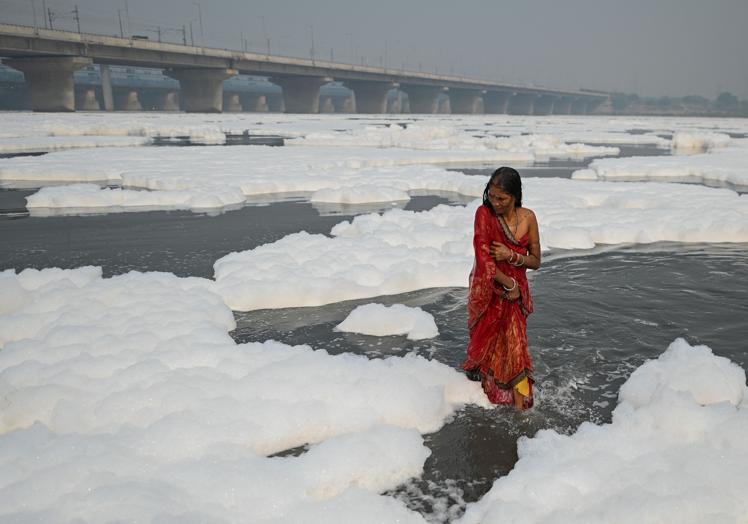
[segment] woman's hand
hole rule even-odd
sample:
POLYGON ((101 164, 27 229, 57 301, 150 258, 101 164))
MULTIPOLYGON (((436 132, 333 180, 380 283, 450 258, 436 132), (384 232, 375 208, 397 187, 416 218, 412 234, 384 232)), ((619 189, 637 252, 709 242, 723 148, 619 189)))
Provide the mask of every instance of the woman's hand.
POLYGON ((521 295, 520 291, 518 286, 516 286, 514 290, 505 292, 505 295, 508 301, 515 301, 519 299, 521 295))
POLYGON ((489 249, 489 253, 497 262, 501 262, 509 259, 512 255, 513 251, 503 244, 499 242, 493 241, 489 249))

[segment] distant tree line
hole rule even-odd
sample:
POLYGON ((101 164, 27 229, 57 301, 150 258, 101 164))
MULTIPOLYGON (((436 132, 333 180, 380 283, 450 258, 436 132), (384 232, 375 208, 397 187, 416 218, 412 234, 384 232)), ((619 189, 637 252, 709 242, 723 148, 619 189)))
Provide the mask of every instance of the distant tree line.
POLYGON ((611 96, 610 112, 625 114, 682 114, 732 116, 741 116, 748 117, 748 100, 741 100, 731 92, 722 92, 713 101, 699 95, 691 95, 680 97, 641 97, 636 94, 616 93, 611 96))

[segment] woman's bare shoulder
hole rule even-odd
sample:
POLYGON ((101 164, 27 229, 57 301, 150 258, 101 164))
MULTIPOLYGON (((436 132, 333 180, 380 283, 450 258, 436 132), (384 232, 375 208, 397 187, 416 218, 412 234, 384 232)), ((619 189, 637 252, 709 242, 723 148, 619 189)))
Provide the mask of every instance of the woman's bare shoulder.
POLYGON ((533 221, 537 222, 536 216, 533 210, 530 209, 525 207, 522 207, 523 213, 523 218, 528 218, 533 221))

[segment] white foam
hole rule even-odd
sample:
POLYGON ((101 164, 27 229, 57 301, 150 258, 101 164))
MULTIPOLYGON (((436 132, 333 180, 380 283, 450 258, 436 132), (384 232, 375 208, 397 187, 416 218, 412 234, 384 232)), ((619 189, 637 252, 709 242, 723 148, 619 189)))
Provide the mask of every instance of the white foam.
POLYGON ((582 158, 590 156, 617 155, 620 151, 616 148, 593 146, 578 143, 568 144, 557 137, 549 135, 522 135, 507 137, 485 136, 477 136, 463 131, 453 125, 429 125, 421 123, 411 123, 404 127, 400 125, 372 126, 362 128, 310 133, 302 137, 289 141, 288 145, 315 146, 359 146, 382 148, 402 148, 420 150, 449 150, 453 151, 468 150, 498 150, 516 153, 529 152, 539 159, 551 158, 582 158))
POLYGON ((367 184, 361 186, 338 189, 321 189, 314 192, 310 198, 311 202, 337 203, 350 204, 372 203, 389 202, 398 202, 410 200, 410 195, 406 192, 396 188, 382 187, 367 184))
MULTIPOLYGON (((251 250, 227 255, 213 264, 217 287, 231 308, 238 310, 307 306, 400 293, 433 287, 465 287, 472 262, 472 223, 477 201, 467 207, 441 206, 422 212, 392 210, 385 213, 364 215, 336 225, 332 230, 332 237, 301 232, 251 250)), ((728 190, 677 184, 584 182, 564 179, 528 178, 523 181, 525 205, 534 210, 538 218, 543 249, 589 249, 599 244, 648 243, 662 241, 691 242, 748 242, 748 199, 728 190)))
POLYGON ((417 307, 409 307, 402 304, 395 304, 388 306, 377 303, 358 306, 339 324, 335 327, 336 331, 349 332, 375 336, 406 335, 409 340, 419 340, 438 336, 438 329, 432 315, 417 307))
POLYGON ((716 148, 725 147, 730 144, 731 140, 728 134, 710 132, 708 133, 698 133, 679 131, 673 134, 672 143, 672 148, 676 153, 692 151, 708 151, 716 148))
POLYGON ((203 114, 140 112, 115 112, 56 114, 43 114, 27 112, 7 112, 3 114, 4 127, 0 132, 0 137, 90 136, 188 137, 199 140, 203 137, 221 138, 226 134, 277 134, 289 137, 301 137, 316 133, 327 134, 331 131, 358 131, 359 136, 366 136, 365 128, 375 127, 412 125, 436 128, 456 128, 470 136, 484 137, 520 135, 524 133, 555 136, 568 143, 579 142, 590 144, 651 144, 669 148, 670 141, 659 136, 681 131, 696 133, 748 133, 748 124, 741 118, 640 117, 625 117, 557 115, 543 116, 498 115, 308 115, 245 113, 203 114))
POLYGON ((656 360, 648 362, 635 371, 621 389, 612 423, 599 426, 584 422, 572 436, 562 435, 552 430, 541 430, 532 438, 520 438, 518 445, 519 461, 507 476, 496 480, 491 490, 478 503, 470 504, 459 524, 518 522, 707 522, 742 522, 748 514, 748 477, 744 474, 748 464, 748 395, 744 370, 722 357, 717 357, 705 346, 691 346, 679 338, 656 360))
POLYGON ((409 191, 447 191, 476 196, 481 192, 481 179, 427 164, 437 163, 468 162, 480 159, 495 161, 507 153, 482 151, 466 152, 363 149, 348 149, 342 156, 336 148, 276 148, 257 146, 236 146, 229 148, 185 147, 179 148, 105 149, 55 153, 33 158, 24 157, 0 160, 0 181, 35 181, 40 185, 56 182, 99 181, 119 185, 130 191, 95 190, 89 187, 83 192, 59 187, 47 188, 44 193, 29 199, 29 208, 95 208, 99 211, 109 206, 114 211, 129 207, 160 206, 168 210, 175 207, 197 209, 218 205, 233 205, 240 200, 239 195, 252 196, 277 193, 322 191, 314 197, 318 200, 347 202, 407 200, 402 193, 409 191), (212 166, 210 176, 204 172, 207 165, 212 166), (134 190, 147 188, 152 194, 134 190), (205 205, 206 200, 212 200, 210 206, 205 205), (173 192, 161 196, 158 192, 173 192))
POLYGON ((398 502, 376 494, 420 474, 428 454, 419 433, 435 431, 464 403, 487 405, 481 389, 447 366, 415 356, 374 360, 348 354, 333 356, 306 346, 293 347, 275 342, 236 344, 227 333, 235 327, 233 316, 208 280, 157 273, 130 273, 103 280, 99 267, 74 270, 50 269, 0 272, 0 519, 55 521, 175 520, 230 521, 302 520, 309 513, 321 522, 332 517, 357 522, 359 507, 369 508, 371 521, 422 521, 398 502), (309 443, 312 448, 296 457, 270 458, 266 455, 309 443))
MULTIPOLYGON (((40 141, 102 145, 110 142, 184 136, 207 143, 221 143, 226 133, 270 134, 279 133, 291 138, 288 149, 239 146, 227 148, 143 148, 121 151, 101 147, 95 151, 72 151, 53 153, 41 157, 0 159, 0 179, 7 185, 48 185, 69 182, 102 182, 136 190, 192 192, 156 197, 137 192, 114 199, 111 193, 102 192, 98 197, 89 191, 79 202, 74 192, 53 190, 29 205, 44 204, 43 214, 67 214, 152 209, 202 209, 236 205, 238 198, 225 198, 225 192, 250 196, 288 192, 320 192, 313 198, 338 203, 380 202, 404 199, 404 191, 454 191, 474 196, 474 189, 466 177, 437 168, 425 169, 430 164, 457 164, 480 163, 522 165, 549 158, 572 158, 617 154, 619 150, 588 145, 597 143, 648 144, 685 151, 681 146, 715 148, 740 142, 728 138, 724 131, 745 132, 748 128, 738 120, 571 117, 469 116, 462 117, 385 115, 353 118, 347 116, 313 115, 305 116, 246 114, 242 115, 128 114, 101 115, 95 114, 56 115, 41 119, 32 114, 12 113, 8 115, 7 139, 36 148, 40 141), (211 165, 210 177, 205 177, 205 165, 211 165), (673 133, 672 141, 660 135, 673 133), (363 192, 362 185, 372 186, 363 192)), ((720 179, 720 175, 690 175, 679 173, 686 181, 720 179)), ((599 177, 593 172, 577 173, 577 177, 599 177)), ((710 160, 719 171, 720 160, 716 157, 710 160)), ((735 183, 729 175, 724 183, 735 183)))
MULTIPOLYGON (((651 181, 701 183, 720 186, 725 185, 748 189, 748 139, 736 139, 730 141, 730 145, 711 149, 706 153, 659 157, 635 157, 615 159, 596 159, 590 164, 588 169, 576 171, 572 174, 573 179, 623 181, 651 181)), ((695 141, 699 148, 703 147, 703 141, 695 141)))
POLYGON ((115 210, 126 212, 134 212, 152 209, 221 210, 244 203, 246 198, 242 192, 235 188, 229 188, 206 191, 201 189, 177 191, 140 191, 117 188, 102 188, 94 184, 72 184, 74 185, 45 187, 27 198, 27 207, 34 216, 93 213, 102 211, 111 212, 115 210))
POLYGON ((128 147, 148 145, 152 141, 147 137, 115 136, 95 137, 85 136, 69 136, 65 137, 0 137, 0 153, 8 154, 21 153, 57 151, 71 149, 86 149, 106 147, 128 147))

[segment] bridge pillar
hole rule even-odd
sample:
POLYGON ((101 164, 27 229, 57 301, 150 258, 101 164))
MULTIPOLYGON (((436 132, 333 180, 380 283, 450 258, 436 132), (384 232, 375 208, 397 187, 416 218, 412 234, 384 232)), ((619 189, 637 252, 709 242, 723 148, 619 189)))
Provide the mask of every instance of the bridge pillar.
POLYGON ((133 89, 129 89, 124 91, 118 91, 116 97, 117 102, 115 105, 116 109, 126 111, 142 111, 142 106, 140 100, 138 91, 133 89))
POLYGON ((99 65, 101 81, 103 109, 106 111, 114 111, 114 100, 111 76, 111 72, 108 65, 101 64, 99 65))
POLYGON ((268 112, 269 108, 267 95, 251 94, 247 95, 248 105, 247 103, 249 111, 254 112, 268 112))
POLYGON ((450 104, 451 112, 454 114, 477 114, 479 109, 482 92, 478 90, 457 89, 453 88, 449 92, 450 104))
POLYGON ((565 96, 559 98, 554 104, 553 110, 553 114, 557 114, 566 115, 571 114, 571 110, 573 99, 572 97, 565 96))
POLYGON ((182 101, 187 112, 220 113, 223 108, 223 81, 237 74, 236 69, 164 69, 164 74, 179 81, 180 83, 182 101))
POLYGON ((586 115, 588 111, 588 106, 587 101, 582 98, 577 98, 571 105, 571 114, 578 115, 586 115))
POLYGON ((534 106, 534 115, 548 115, 553 113, 554 105, 558 97, 551 95, 543 95, 538 97, 535 101, 534 106))
POLYGON ((508 111, 509 114, 522 115, 534 115, 534 110, 535 102, 537 95, 533 93, 515 93, 509 102, 508 111))
POLYGON ((512 92, 496 91, 488 91, 483 95, 484 111, 487 114, 506 114, 508 111, 508 107, 509 101, 513 94, 512 92))
POLYGON ((319 113, 319 92, 321 86, 331 81, 331 78, 319 77, 290 76, 288 77, 273 77, 269 81, 281 86, 283 93, 284 111, 287 113, 319 113))
POLYGON ((34 111, 58 112, 75 110, 75 98, 73 72, 91 64, 92 59, 81 57, 43 57, 41 58, 20 58, 5 60, 4 64, 12 68, 23 72, 30 92, 31 106, 34 111))
POLYGON ((386 112, 389 113, 399 114, 404 112, 404 96, 403 91, 397 90, 395 96, 387 99, 387 107, 386 112))
MULTIPOLYGON (((338 112, 345 113, 356 113, 355 95, 344 98, 338 112)), ((336 109, 337 112, 337 106, 336 109)))
POLYGON ((224 95, 223 110, 225 112, 243 112, 244 110, 239 94, 233 93, 224 95))
POLYGON ((343 84, 354 92, 356 109, 357 113, 379 114, 387 112, 387 95, 390 89, 397 87, 397 83, 389 82, 359 81, 347 81, 343 84))
POLYGON ((179 94, 175 91, 169 91, 162 94, 158 106, 161 111, 179 111, 180 108, 179 103, 179 94))
POLYGON ((344 97, 342 96, 336 96, 330 97, 335 113, 355 113, 355 104, 353 100, 353 95, 344 97))
POLYGON ((400 91, 401 95, 400 103, 401 107, 401 113, 405 113, 407 114, 411 113, 410 106, 410 99, 406 92, 402 91, 400 91))
POLYGON ((89 88, 85 90, 83 95, 82 102, 80 106, 82 110, 87 111, 99 111, 101 108, 96 96, 96 90, 93 88, 89 88))
POLYGON ((437 110, 437 97, 446 89, 442 87, 413 85, 402 86, 402 90, 408 94, 410 112, 421 114, 434 114, 437 110))
POLYGON ((449 96, 445 95, 441 96, 441 94, 437 99, 437 107, 436 114, 452 114, 451 103, 449 96))
POLYGON ((328 95, 321 98, 319 106, 319 113, 335 113, 336 109, 331 96, 328 95))

